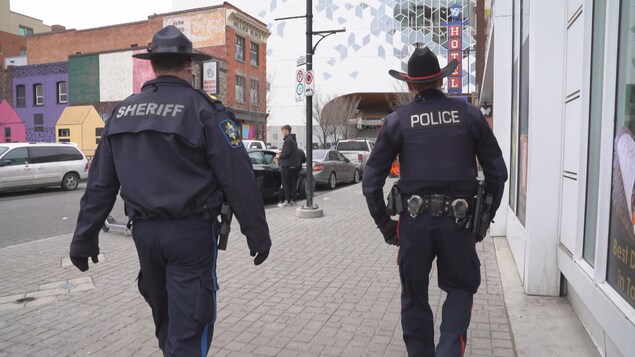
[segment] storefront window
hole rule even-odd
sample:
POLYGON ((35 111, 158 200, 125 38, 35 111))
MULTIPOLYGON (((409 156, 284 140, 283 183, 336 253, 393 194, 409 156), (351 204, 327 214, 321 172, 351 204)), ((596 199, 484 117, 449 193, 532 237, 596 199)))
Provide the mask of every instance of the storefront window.
POLYGON ((526 213, 527 190, 528 148, 529 141, 528 132, 528 125, 529 115, 528 110, 529 96, 529 12, 530 0, 521 0, 521 15, 520 23, 521 31, 520 66, 519 101, 520 105, 519 122, 519 137, 518 148, 519 152, 518 163, 518 184, 517 208, 516 213, 521 224, 525 225, 526 213))
POLYGON ((635 111, 635 68, 632 63, 635 56, 635 33, 631 30, 635 25, 635 0, 623 0, 621 5, 617 79, 617 92, 615 114, 615 132, 613 144, 613 163, 609 245, 607 263, 607 281, 631 306, 635 307, 635 176, 635 111))
POLYGON ((514 13, 512 19, 513 23, 512 28, 513 50, 512 81, 512 96, 511 131, 510 150, 511 154, 510 158, 509 201, 509 205, 515 213, 517 210, 517 191, 518 169, 518 136, 519 102, 519 85, 520 41, 520 0, 514 0, 513 11, 514 13))
POLYGON ((585 225, 583 248, 583 257, 591 266, 595 266, 595 254, 597 219, 597 211, 599 176, 601 123, 604 56, 604 37, 606 1, 594 0, 591 70, 589 121, 588 140, 588 158, 587 169, 585 225))

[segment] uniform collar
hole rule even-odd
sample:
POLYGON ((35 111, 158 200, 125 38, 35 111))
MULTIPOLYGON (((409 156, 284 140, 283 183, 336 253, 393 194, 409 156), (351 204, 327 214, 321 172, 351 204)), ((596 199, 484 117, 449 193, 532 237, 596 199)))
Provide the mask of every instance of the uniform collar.
POLYGON ((421 91, 416 95, 415 99, 419 98, 423 98, 424 100, 435 99, 441 99, 446 98, 446 96, 441 90, 435 89, 427 89, 422 91, 421 91))
POLYGON ((152 80, 145 82, 142 87, 142 90, 147 89, 147 87, 153 86, 154 87, 158 85, 165 84, 177 84, 184 85, 190 87, 192 87, 190 83, 184 80, 177 77, 171 76, 161 76, 152 80))

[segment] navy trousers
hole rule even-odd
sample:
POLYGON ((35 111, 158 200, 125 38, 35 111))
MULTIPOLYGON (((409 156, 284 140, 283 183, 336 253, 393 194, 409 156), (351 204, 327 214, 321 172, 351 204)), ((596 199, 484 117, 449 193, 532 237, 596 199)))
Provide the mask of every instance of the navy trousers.
POLYGON ((140 292, 151 308, 156 330, 155 333, 164 356, 206 356, 211 344, 216 313, 216 292, 218 288, 216 277, 216 267, 217 249, 213 222, 205 221, 199 215, 180 219, 167 219, 135 220, 133 227, 133 237, 139 257, 140 267, 138 282, 140 292))
POLYGON ((442 357, 463 357, 471 315, 473 297, 480 284, 480 263, 475 247, 475 236, 469 231, 459 228, 451 217, 433 217, 427 214, 413 218, 406 213, 401 215, 398 232, 399 232, 400 248, 398 260, 402 289, 401 299, 402 307, 402 325, 404 342, 409 356, 442 357), (431 267, 435 256, 437 260, 438 286, 447 293, 442 312, 442 322, 440 328, 440 340, 435 350, 433 314, 428 301, 428 289, 431 267))

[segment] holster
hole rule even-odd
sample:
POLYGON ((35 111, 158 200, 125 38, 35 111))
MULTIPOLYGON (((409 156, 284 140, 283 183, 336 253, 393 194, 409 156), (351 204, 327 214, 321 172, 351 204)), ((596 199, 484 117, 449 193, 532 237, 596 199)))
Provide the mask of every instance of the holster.
POLYGON ((221 207, 220 218, 220 224, 218 238, 218 250, 226 250, 228 240, 228 236, 231 230, 231 222, 233 218, 233 212, 230 206, 227 202, 224 202, 221 207))
POLYGON ((401 195, 399 187, 397 184, 394 184, 390 191, 390 192, 387 198, 387 212, 389 216, 394 216, 399 215, 404 212, 405 208, 402 195, 401 195))

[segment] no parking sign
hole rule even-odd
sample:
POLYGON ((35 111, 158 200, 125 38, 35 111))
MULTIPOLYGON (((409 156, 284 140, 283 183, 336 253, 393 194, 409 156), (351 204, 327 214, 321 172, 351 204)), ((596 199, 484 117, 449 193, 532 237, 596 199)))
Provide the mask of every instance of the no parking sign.
POLYGON ((305 85, 304 92, 305 96, 312 96, 314 93, 314 75, 313 70, 311 70, 306 72, 305 79, 305 85))
POLYGON ((305 75, 305 73, 303 69, 297 69, 296 72, 295 94, 295 101, 298 102, 303 101, 304 97, 305 89, 304 81, 305 75))

